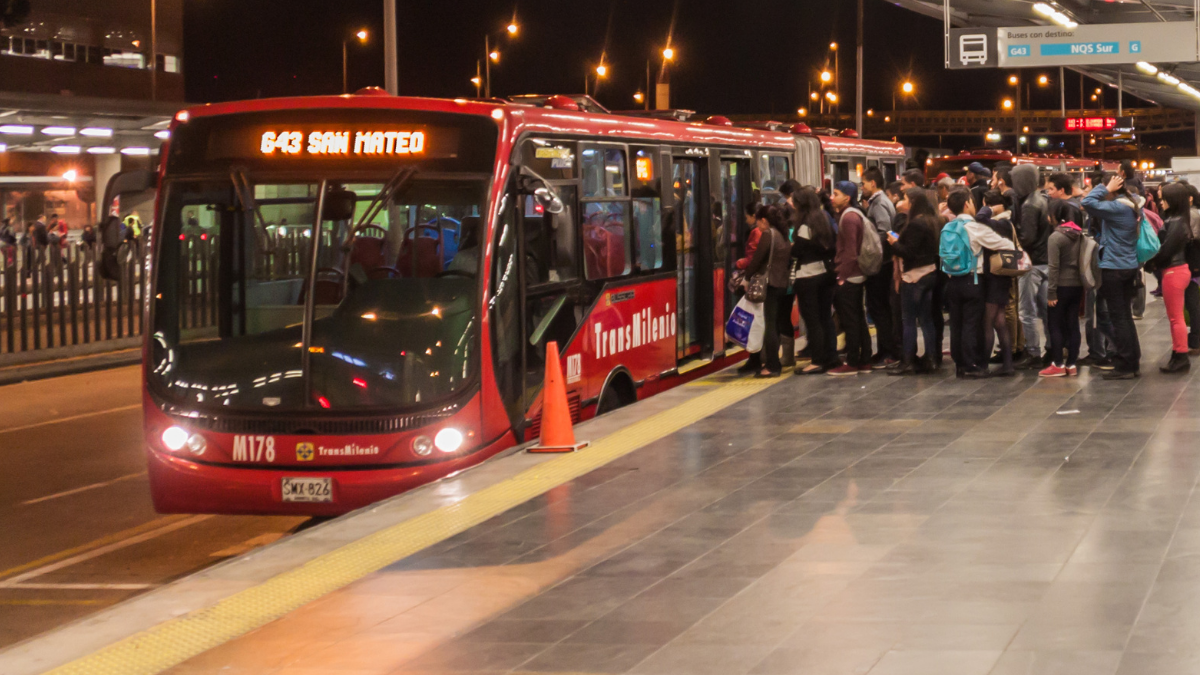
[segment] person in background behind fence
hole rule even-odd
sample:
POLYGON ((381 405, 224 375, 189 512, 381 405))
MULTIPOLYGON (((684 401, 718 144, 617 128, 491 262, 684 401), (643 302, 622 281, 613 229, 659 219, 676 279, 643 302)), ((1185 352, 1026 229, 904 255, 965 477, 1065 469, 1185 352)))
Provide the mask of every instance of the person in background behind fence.
POLYGON ((11 223, 11 218, 4 218, 0 223, 0 249, 3 253, 3 258, 6 266, 10 266, 14 263, 15 259, 17 244, 17 237, 11 223))

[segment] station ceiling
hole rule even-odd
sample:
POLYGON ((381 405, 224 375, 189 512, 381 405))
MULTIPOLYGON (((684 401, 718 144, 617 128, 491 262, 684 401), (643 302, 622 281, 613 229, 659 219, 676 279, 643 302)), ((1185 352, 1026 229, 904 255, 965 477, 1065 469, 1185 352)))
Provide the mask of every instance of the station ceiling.
MULTIPOLYGON (((1059 0, 1048 3, 1068 14, 1079 24, 1146 23, 1165 21, 1194 21, 1194 0, 1059 0)), ((1154 75, 1146 74, 1131 64, 1120 66, 1106 65, 1071 68, 1115 87, 1120 73, 1124 90, 1140 98, 1163 106, 1200 111, 1200 100, 1172 85, 1161 81, 1154 75)), ((951 22, 954 27, 988 27, 1036 25, 1054 25, 1051 21, 1035 13, 1033 0, 950 0, 951 22)), ((1200 90, 1200 63, 1154 63, 1159 68, 1200 90)), ((944 4, 935 0, 891 0, 896 5, 943 21, 944 4)))

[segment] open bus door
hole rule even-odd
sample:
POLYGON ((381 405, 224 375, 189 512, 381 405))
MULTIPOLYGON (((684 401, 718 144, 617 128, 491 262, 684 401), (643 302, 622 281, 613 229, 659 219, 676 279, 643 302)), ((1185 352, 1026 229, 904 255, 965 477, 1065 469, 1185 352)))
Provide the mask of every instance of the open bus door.
POLYGON ((709 163, 706 151, 703 155, 677 154, 672 157, 672 181, 674 192, 674 209, 677 268, 677 363, 695 358, 712 358, 714 351, 713 329, 708 328, 714 325, 714 312, 713 263, 711 209, 709 195, 709 163))
MULTIPOLYGON (((118 262, 119 251, 129 236, 123 220, 132 214, 148 214, 144 224, 149 224, 152 220, 149 216, 153 211, 157 180, 157 172, 150 170, 132 170, 118 173, 111 177, 106 187, 103 199, 97 206, 97 240, 101 246, 101 261, 99 272, 102 278, 112 281, 120 281, 120 270, 118 262)), ((135 237, 134 246, 140 245, 135 237)))

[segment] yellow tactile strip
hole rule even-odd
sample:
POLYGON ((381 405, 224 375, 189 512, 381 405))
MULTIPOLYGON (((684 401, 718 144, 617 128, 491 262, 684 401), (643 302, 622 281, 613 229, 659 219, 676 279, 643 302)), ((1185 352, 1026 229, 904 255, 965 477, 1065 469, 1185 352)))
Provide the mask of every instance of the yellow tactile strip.
POLYGON ((471 495, 460 502, 399 523, 323 555, 294 570, 288 571, 229 597, 211 607, 166 622, 48 672, 57 675, 148 675, 160 672, 270 622, 306 604, 389 565, 662 438, 766 388, 780 380, 734 380, 696 398, 646 418, 597 441, 587 449, 541 463, 506 480, 471 495))

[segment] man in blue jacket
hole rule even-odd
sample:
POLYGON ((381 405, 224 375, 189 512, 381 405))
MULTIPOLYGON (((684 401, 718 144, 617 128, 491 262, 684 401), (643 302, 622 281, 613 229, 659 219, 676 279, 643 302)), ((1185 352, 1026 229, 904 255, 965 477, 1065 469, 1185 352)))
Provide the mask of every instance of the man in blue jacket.
POLYGON ((1137 332, 1132 316, 1132 303, 1135 293, 1135 282, 1140 267, 1136 251, 1141 215, 1142 197, 1126 191, 1123 177, 1118 175, 1111 178, 1107 184, 1095 187, 1082 201, 1082 209, 1099 221, 1101 256, 1100 263, 1102 282, 1098 292, 1105 301, 1112 321, 1116 351, 1113 370, 1103 376, 1104 379, 1133 379, 1139 375, 1141 351, 1137 332))

